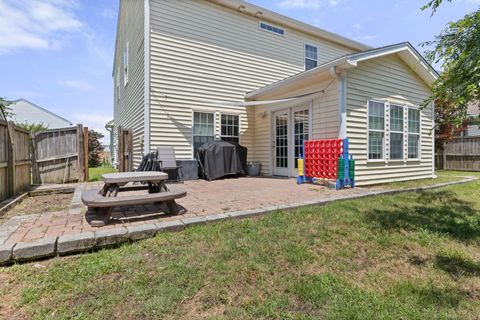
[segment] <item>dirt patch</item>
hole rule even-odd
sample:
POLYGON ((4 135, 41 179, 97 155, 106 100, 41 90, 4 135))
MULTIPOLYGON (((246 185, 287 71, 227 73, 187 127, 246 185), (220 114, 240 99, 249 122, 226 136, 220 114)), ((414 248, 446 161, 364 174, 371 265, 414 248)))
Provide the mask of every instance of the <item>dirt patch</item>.
POLYGON ((20 216, 34 214, 43 214, 49 212, 56 212, 61 211, 68 210, 72 200, 73 194, 51 194, 47 195, 41 195, 37 196, 27 197, 21 202, 13 207, 0 217, 0 224, 14 216, 20 216))

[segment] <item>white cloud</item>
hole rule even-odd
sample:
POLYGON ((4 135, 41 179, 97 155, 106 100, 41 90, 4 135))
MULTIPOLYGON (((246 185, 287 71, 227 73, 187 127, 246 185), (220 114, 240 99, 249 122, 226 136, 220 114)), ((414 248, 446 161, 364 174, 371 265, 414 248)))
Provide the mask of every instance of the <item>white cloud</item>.
POLYGON ((340 4, 344 0, 284 0, 277 4, 281 7, 288 9, 318 9, 323 6, 328 5, 332 7, 334 7, 340 4))
POLYGON ((0 0, 0 53, 9 53, 22 48, 37 49, 57 49, 61 47, 66 38, 73 33, 80 31, 83 25, 81 21, 77 18, 73 11, 78 5, 75 0, 25 0, 21 1, 7 0, 0 0))
POLYGON ((65 80, 60 82, 61 85, 77 90, 86 91, 92 91, 96 88, 90 84, 86 81, 80 80, 65 80))
POLYGON ((87 127, 101 133, 105 136, 102 140, 102 143, 107 144, 109 143, 109 132, 105 128, 105 124, 113 119, 113 115, 104 114, 96 113, 74 113, 72 121, 75 123, 83 124, 83 126, 87 127))

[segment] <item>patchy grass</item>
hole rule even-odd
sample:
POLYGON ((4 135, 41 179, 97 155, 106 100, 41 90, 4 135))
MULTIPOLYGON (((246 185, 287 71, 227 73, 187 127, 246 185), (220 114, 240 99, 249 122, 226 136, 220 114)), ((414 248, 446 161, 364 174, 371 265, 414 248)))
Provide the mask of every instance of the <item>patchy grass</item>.
POLYGON ((55 194, 32 196, 28 196, 0 217, 0 224, 8 220, 12 217, 17 216, 35 214, 41 214, 49 212, 54 212, 67 210, 71 203, 72 198, 72 194, 66 194, 63 193, 59 194, 55 194))
POLYGON ((370 188, 393 189, 406 189, 424 187, 432 185, 441 183, 445 183, 463 180, 462 176, 480 176, 480 175, 470 174, 469 172, 449 171, 436 171, 437 178, 423 179, 405 181, 382 184, 370 186, 370 188))
POLYGON ((90 168, 89 169, 89 181, 100 181, 102 180, 101 175, 106 173, 110 173, 117 172, 118 170, 112 167, 92 167, 90 168))
POLYGON ((325 205, 278 212, 262 217, 193 227, 178 233, 162 233, 151 239, 109 250, 0 269, 0 318, 65 319, 160 319, 465 319, 478 319, 480 310, 480 182, 476 182, 423 192, 401 194, 337 202, 325 205))

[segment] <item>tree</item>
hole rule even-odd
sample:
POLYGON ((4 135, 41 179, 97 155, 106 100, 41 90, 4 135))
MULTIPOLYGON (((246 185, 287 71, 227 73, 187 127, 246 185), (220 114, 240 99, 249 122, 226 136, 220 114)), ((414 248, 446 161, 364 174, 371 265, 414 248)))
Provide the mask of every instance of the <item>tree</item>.
POLYGON ((102 133, 94 131, 95 130, 89 130, 88 141, 88 154, 89 156, 88 161, 89 167, 98 167, 101 165, 100 154, 104 149, 100 141, 104 136, 102 133))
MULTIPOLYGON (((441 116, 437 117, 440 125, 448 124, 456 128, 461 127, 466 119, 468 105, 480 102, 480 8, 475 11, 466 15, 461 19, 455 22, 451 22, 436 36, 434 40, 423 43, 422 46, 433 47, 426 51, 426 58, 431 62, 440 63, 443 70, 442 74, 433 84, 431 97, 423 103, 426 105, 434 101, 437 109, 441 112, 441 116)), ((442 0, 431 0, 422 10, 431 8, 433 15, 442 3, 442 0)))
POLYGON ((7 120, 7 116, 11 115, 10 109, 8 107, 11 103, 11 101, 9 101, 4 98, 1 98, 0 96, 0 119, 2 119, 7 120))
POLYGON ((48 126, 47 126, 43 123, 31 123, 25 122, 23 123, 17 123, 16 125, 21 128, 30 132, 31 133, 35 133, 43 131, 48 130, 48 126))

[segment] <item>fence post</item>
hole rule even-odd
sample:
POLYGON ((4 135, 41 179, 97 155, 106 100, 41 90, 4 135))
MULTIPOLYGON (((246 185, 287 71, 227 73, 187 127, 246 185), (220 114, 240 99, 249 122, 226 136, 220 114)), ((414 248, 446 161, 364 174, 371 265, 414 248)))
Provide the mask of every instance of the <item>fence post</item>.
POLYGON ((14 140, 15 128, 13 121, 9 121, 7 124, 7 132, 8 136, 7 145, 8 150, 7 165, 7 184, 8 186, 7 193, 9 197, 15 194, 16 192, 15 169, 15 161, 16 163, 15 154, 15 144, 14 140))
POLYGON ((84 144, 83 137, 84 139, 83 132, 83 127, 81 124, 77 124, 76 129, 77 149, 77 153, 78 169, 80 174, 79 176, 83 178, 80 180, 86 181, 85 177, 84 158, 84 144))
POLYGON ((124 158, 124 141, 123 130, 122 126, 119 126, 118 128, 117 143, 118 160, 119 168, 119 172, 123 172, 125 171, 124 164, 125 163, 124 158))
POLYGON ((442 169, 444 169, 444 171, 447 167, 447 143, 445 140, 443 143, 443 160, 442 169))
POLYGON ((89 142, 89 132, 88 127, 84 127, 86 128, 83 128, 83 140, 84 146, 83 144, 84 156, 83 162, 84 164, 84 173, 85 181, 88 181, 89 177, 89 146, 88 148, 89 142))

